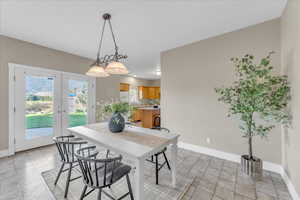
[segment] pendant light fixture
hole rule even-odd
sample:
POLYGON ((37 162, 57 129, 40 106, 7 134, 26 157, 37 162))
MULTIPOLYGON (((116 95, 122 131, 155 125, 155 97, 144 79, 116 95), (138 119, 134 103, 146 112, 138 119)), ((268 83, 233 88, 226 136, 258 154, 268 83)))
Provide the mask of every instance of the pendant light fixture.
POLYGON ((128 58, 127 57, 126 55, 120 55, 118 52, 118 46, 117 46, 115 37, 113 32, 111 23, 110 18, 111 20, 111 16, 108 12, 103 15, 104 23, 102 29, 101 36, 98 49, 96 61, 92 64, 90 69, 89 70, 86 74, 86 75, 96 77, 106 77, 110 75, 111 74, 122 75, 127 74, 129 73, 127 69, 123 63, 119 62, 119 60, 124 59, 128 58), (114 45, 115 50, 114 54, 110 55, 106 55, 102 57, 100 57, 101 50, 104 32, 106 24, 107 20, 108 22, 111 33, 114 45))

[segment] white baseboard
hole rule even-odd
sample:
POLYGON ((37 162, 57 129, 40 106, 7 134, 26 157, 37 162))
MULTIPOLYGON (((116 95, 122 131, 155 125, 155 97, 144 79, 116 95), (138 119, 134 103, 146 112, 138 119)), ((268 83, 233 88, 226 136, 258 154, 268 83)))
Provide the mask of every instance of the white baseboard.
POLYGON ((291 195, 293 200, 300 200, 300 197, 295 188, 290 179, 283 168, 282 167, 282 171, 281 175, 283 179, 286 184, 289 191, 291 195))
POLYGON ((0 153, 0 158, 9 156, 10 155, 9 150, 1 150, 0 153))
MULTIPOLYGON (((186 143, 182 142, 178 142, 178 146, 181 148, 199 153, 200 153, 208 155, 227 160, 234 162, 240 163, 240 155, 225 152, 209 148, 191 144, 186 143)), ((263 166, 264 170, 272 171, 281 175, 288 188, 289 191, 293 199, 294 200, 300 200, 299 196, 294 186, 281 165, 269 162, 268 162, 263 161, 263 166)))
POLYGON ((282 166, 280 164, 276 164, 271 162, 265 161, 263 161, 263 168, 266 170, 281 174, 282 172, 282 166))
POLYGON ((200 153, 212 156, 223 159, 235 162, 240 162, 240 156, 236 155, 237 154, 228 153, 224 152, 209 148, 200 146, 187 143, 182 142, 178 142, 178 146, 181 148, 192 151, 199 153, 200 153))
MULTIPOLYGON (((242 156, 237 154, 231 153, 229 153, 213 149, 196 145, 186 143, 182 142, 179 142, 178 145, 181 149, 182 148, 196 152, 201 153, 219 158, 235 162, 240 163, 241 157, 242 156)), ((282 169, 281 165, 269 162, 264 161, 263 163, 263 167, 265 171, 266 170, 274 172, 281 174, 282 170, 282 169)))

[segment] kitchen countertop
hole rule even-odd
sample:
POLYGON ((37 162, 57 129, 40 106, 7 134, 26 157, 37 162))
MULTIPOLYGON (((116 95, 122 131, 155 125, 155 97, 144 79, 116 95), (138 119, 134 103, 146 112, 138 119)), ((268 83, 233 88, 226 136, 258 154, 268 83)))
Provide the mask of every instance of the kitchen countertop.
POLYGON ((160 108, 148 107, 142 107, 137 109, 144 110, 160 110, 160 108))

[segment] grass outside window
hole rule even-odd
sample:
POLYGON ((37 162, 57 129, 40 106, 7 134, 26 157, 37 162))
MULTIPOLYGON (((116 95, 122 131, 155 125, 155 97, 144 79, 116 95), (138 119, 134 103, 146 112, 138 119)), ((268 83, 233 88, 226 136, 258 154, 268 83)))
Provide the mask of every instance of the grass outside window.
MULTIPOLYGON (((45 128, 52 127, 53 125, 53 113, 49 113, 45 114, 27 114, 26 117, 26 127, 27 129, 40 128, 45 128)), ((70 113, 69 116, 69 127, 84 125, 87 123, 87 114, 83 112, 77 112, 73 113, 70 113)))

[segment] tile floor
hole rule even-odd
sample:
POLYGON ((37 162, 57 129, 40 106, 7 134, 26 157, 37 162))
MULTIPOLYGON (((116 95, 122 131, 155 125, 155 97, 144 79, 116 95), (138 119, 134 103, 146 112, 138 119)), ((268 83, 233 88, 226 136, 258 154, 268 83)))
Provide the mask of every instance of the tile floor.
MULTIPOLYGON (((239 171, 239 164, 208 156, 180 149, 178 157, 178 173, 193 177, 197 177, 184 198, 186 200, 275 200, 292 200, 285 185, 279 174, 268 172, 264 172, 263 179, 255 181, 245 176, 239 171)), ((24 152, 18 153, 14 156, 0 159, 0 200, 50 200, 54 199, 41 176, 41 172, 52 169, 58 166, 59 162, 58 156, 54 145, 24 152)))

